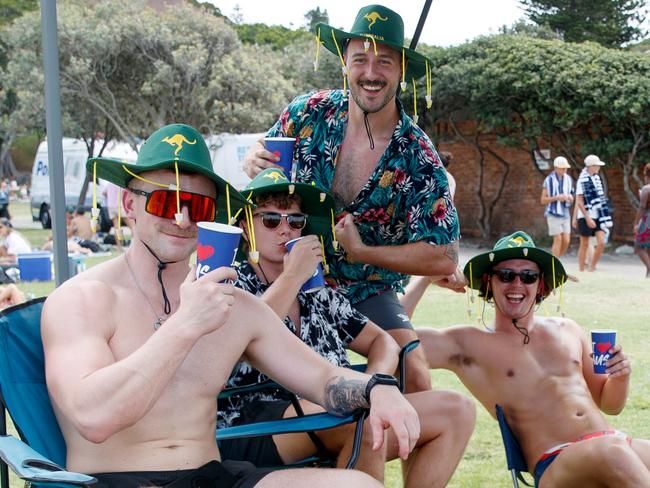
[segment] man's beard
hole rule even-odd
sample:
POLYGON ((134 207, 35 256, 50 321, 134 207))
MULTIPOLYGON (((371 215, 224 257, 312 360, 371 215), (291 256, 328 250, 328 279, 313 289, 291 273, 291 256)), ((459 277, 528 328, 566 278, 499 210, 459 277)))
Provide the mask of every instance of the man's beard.
MULTIPOLYGON (((389 91, 385 96, 384 99, 380 102, 378 107, 373 108, 366 105, 363 101, 361 96, 354 90, 350 89, 351 96, 355 102, 363 112, 368 113, 376 113, 380 111, 395 97, 395 93, 391 94, 389 91)), ((382 88, 388 84, 385 82, 371 82, 360 80, 355 85, 362 91, 364 86, 381 86, 382 88)))

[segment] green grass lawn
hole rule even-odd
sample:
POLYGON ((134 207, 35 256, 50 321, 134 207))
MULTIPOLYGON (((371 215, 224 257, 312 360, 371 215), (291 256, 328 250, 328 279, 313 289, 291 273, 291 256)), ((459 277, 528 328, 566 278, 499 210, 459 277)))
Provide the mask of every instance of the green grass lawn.
MULTIPOLYGON (((611 274, 585 273, 580 276, 580 282, 567 285, 564 292, 564 309, 567 316, 573 318, 587 331, 594 328, 613 328, 618 330, 617 339, 631 360, 633 369, 630 394, 627 406, 621 414, 609 419, 613 425, 635 437, 650 439, 650 360, 647 353, 649 317, 647 304, 650 293, 650 281, 642 278, 611 274)), ((478 414, 476 428, 458 468, 449 485, 457 488, 480 487, 491 488, 512 486, 509 474, 506 470, 504 450, 501 441, 497 423, 479 403, 475 401, 478 414)), ((439 328, 450 325, 470 323, 467 314, 467 296, 431 287, 416 310, 414 321, 417 327, 430 327, 439 328)), ((470 394, 454 374, 441 370, 432 371, 433 387, 452 389, 470 394)), ((387 487, 401 487, 401 475, 399 462, 393 461, 388 467, 386 481, 387 487)), ((555 314, 559 296, 552 296, 548 300, 547 308, 550 314, 555 314)), ((492 308, 486 306, 485 321, 488 325, 493 315, 492 308)), ((473 307, 473 323, 477 324, 475 307, 473 307)), ((537 313, 545 314, 543 305, 537 313)))
MULTIPOLYGON (((594 328, 614 328, 618 330, 617 341, 622 344, 633 365, 630 396, 626 409, 619 416, 610 419, 613 425, 635 437, 650 438, 650 363, 647 352, 649 316, 647 302, 650 295, 650 280, 611 273, 585 273, 580 277, 581 282, 568 284, 564 293, 564 309, 567 316, 573 318, 587 330, 594 328)), ((510 477, 505 467, 505 458, 497 423, 489 415, 481 405, 477 403, 477 425, 464 456, 449 486, 458 488, 493 487, 511 487, 510 477)), ((468 323, 466 296, 431 287, 416 310, 414 321, 417 327, 442 327, 450 325, 468 323)), ((444 371, 431 371, 435 388, 458 390, 470 395, 454 374, 444 371)), ((45 296, 55 287, 53 282, 38 283, 32 282, 18 285, 24 291, 39 296, 45 296)), ((386 486, 396 488, 402 485, 399 461, 389 463, 386 474, 386 486)), ((550 314, 555 314, 559 296, 552 296, 548 299, 546 308, 550 314)), ((32 236, 46 238, 48 232, 40 230, 30 230, 32 236)), ((485 322, 489 324, 493 315, 489 306, 485 308, 485 322)), ((89 267, 108 258, 92 258, 87 261, 89 267)), ((16 478, 12 478, 11 487, 18 488, 23 485, 16 478)), ((476 311, 473 306, 473 321, 477 327, 476 311)), ((537 313, 544 314, 546 309, 542 305, 537 313)), ((12 204, 12 213, 17 208, 12 204)))

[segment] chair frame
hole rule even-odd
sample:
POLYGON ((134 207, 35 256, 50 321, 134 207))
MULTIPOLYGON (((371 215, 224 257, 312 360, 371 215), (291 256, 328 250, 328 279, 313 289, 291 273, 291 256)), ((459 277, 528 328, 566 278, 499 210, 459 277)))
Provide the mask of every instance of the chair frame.
MULTIPOLYGON (((295 420, 297 426, 301 424, 299 419, 317 418, 328 414, 322 413, 305 415, 297 396, 269 378, 264 382, 223 389, 218 398, 224 399, 234 395, 271 389, 278 389, 287 391, 291 402, 296 412, 296 417, 283 420, 295 420)), ((327 452, 322 442, 318 437, 315 430, 310 430, 305 424, 305 428, 298 428, 283 433, 300 432, 305 432, 310 438, 316 448, 316 454, 290 465, 290 467, 323 466, 335 466, 335 461, 327 452)), ((368 414, 368 410, 360 410, 349 416, 349 423, 356 422, 352 451, 345 469, 352 469, 356 464, 360 452, 364 421, 368 414)), ((406 381, 406 369, 405 360, 407 354, 420 345, 420 340, 415 339, 401 348, 398 358, 399 388, 401 393, 405 393, 406 381)), ((247 437, 248 428, 250 424, 244 424, 224 429, 220 429, 217 434, 219 440, 247 437)), ((331 424, 325 417, 319 421, 327 428, 322 428, 319 422, 318 430, 324 430, 342 425, 342 423, 331 424)), ((352 365, 351 369, 360 372, 364 372, 367 365, 362 363, 352 365)), ((254 424, 259 425, 264 423, 254 424)))
POLYGON ((508 424, 506 420, 505 415, 501 406, 497 404, 495 407, 496 414, 506 454, 507 467, 511 474, 513 488, 519 488, 519 481, 530 487, 534 486, 525 479, 522 473, 529 472, 527 463, 518 440, 508 424))
MULTIPOLYGON (((12 415, 12 405, 7 405, 7 399, 2 392, 2 384, 0 384, 0 459, 0 487, 9 488, 9 466, 23 479, 45 485, 58 487, 85 486, 93 484, 96 480, 83 474, 69 472, 40 454, 28 445, 29 441, 12 415), (7 434, 6 416, 7 412, 12 419, 21 441, 7 434)), ((359 456, 362 427, 368 411, 361 409, 345 417, 337 417, 325 412, 312 415, 252 424, 219 430, 217 434, 219 439, 262 436, 294 432, 324 430, 353 422, 357 423, 355 430, 355 443, 348 466, 353 467, 359 456)), ((46 298, 40 298, 0 311, 0 321, 6 316, 21 309, 41 304, 46 298)), ((22 325, 11 323, 11 331, 22 325)))

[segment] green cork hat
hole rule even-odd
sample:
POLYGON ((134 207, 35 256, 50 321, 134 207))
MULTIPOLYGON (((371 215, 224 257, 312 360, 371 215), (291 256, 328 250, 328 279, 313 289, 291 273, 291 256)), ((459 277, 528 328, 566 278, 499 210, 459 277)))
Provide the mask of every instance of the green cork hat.
POLYGON ((361 7, 349 32, 344 31, 323 23, 317 23, 316 28, 320 41, 326 49, 338 56, 343 53, 349 39, 361 39, 370 43, 369 49, 374 42, 387 45, 405 56, 407 62, 406 79, 409 83, 414 79, 418 79, 425 75, 427 62, 431 68, 432 62, 422 55, 404 45, 404 24, 400 15, 384 6, 375 4, 361 7))
POLYGON ((463 272, 469 282, 470 288, 480 290, 484 275, 489 275, 493 267, 500 262, 512 259, 524 259, 536 262, 544 276, 545 284, 545 296, 567 280, 567 274, 561 262, 551 254, 535 246, 533 239, 523 231, 518 231, 499 239, 491 251, 473 257, 466 265, 463 272))
POLYGON ((282 171, 273 168, 269 168, 259 173, 242 191, 243 195, 253 203, 258 195, 269 193, 279 193, 296 194, 301 197, 302 209, 308 216, 307 223, 303 231, 303 235, 315 234, 322 235, 330 232, 331 219, 335 204, 332 196, 317 186, 298 182, 290 182, 282 171))
MULTIPOLYGON (((333 197, 328 193, 314 184, 309 184, 297 182, 290 182, 282 171, 272 168, 261 171, 241 192, 253 203, 255 199, 258 195, 278 193, 295 194, 301 198, 301 209, 308 215, 306 224, 302 231, 302 235, 315 235, 324 236, 334 232, 334 215, 335 203, 333 197)), ((236 260, 241 262, 244 258, 244 240, 242 238, 236 260)), ((256 249, 252 249, 252 254, 249 258, 256 262, 257 256, 256 249)), ((251 215, 246 218, 245 212, 239 215, 239 220, 250 219, 251 215)))
MULTIPOLYGON (((129 163, 107 158, 89 158, 86 165, 87 171, 95 177, 110 181, 121 187, 126 188, 130 180, 144 172, 161 169, 167 169, 184 173, 190 173, 201 174, 214 182, 217 190, 217 220, 229 220, 228 212, 233 214, 243 207, 250 204, 241 193, 214 172, 208 148, 201 134, 195 128, 182 124, 172 124, 163 127, 152 134, 142 145, 135 163, 129 163)), ((172 189, 170 185, 163 185, 172 189)))

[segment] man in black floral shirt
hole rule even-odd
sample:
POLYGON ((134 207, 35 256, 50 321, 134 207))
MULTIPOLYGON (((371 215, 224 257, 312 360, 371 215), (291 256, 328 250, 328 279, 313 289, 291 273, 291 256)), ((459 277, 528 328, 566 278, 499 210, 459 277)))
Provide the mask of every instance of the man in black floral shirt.
MULTIPOLYGON (((250 227, 243 223, 245 241, 254 235, 259 255, 259 262, 244 261, 238 268, 237 286, 261 297, 284 321, 286 326, 303 341, 334 365, 349 366, 346 347, 368 358, 368 373, 394 374, 397 364, 398 346, 389 335, 354 309, 343 295, 327 286, 309 294, 300 289, 323 259, 321 243, 316 233, 331 231, 326 219, 331 207, 331 196, 320 201, 321 190, 314 186, 299 183, 291 184, 276 170, 269 169, 259 174, 244 193, 252 196, 257 204, 250 227), (287 253, 285 243, 302 235, 308 234, 287 253), (289 195, 289 185, 293 187, 294 193, 289 195)), ((422 430, 416 453, 409 458, 405 486, 445 486, 460 459, 474 426, 474 406, 465 396, 449 391, 427 391, 405 395, 418 413, 422 430)), ((261 439, 251 439, 221 442, 221 452, 225 459, 245 459, 261 466, 294 462, 315 452, 316 448, 307 435, 300 433, 261 439)), ((229 398, 220 405, 218 423, 220 427, 243 423, 295 416, 295 411, 283 391, 273 391, 229 398)), ((383 482, 385 460, 397 458, 394 434, 388 430, 387 451, 374 452, 366 434, 357 467, 383 482)), ((353 437, 352 427, 343 427, 317 433, 327 451, 339 453, 340 465, 348 459, 353 437)), ((267 378, 245 361, 235 367, 227 386, 240 386, 263 381, 267 378)), ((300 400, 305 413, 322 411, 321 407, 305 400, 300 400)))

